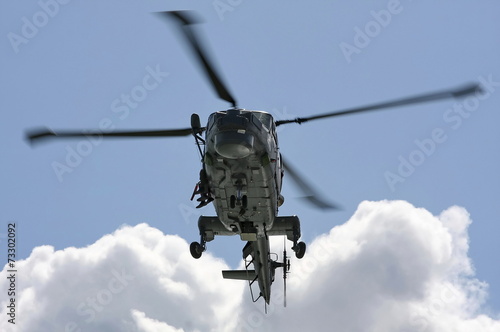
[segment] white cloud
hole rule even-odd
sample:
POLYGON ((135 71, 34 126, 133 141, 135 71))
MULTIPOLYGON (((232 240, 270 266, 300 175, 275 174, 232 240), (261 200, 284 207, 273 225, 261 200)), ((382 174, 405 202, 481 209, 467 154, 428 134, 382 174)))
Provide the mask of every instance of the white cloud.
MULTIPOLYGON (((462 208, 454 206, 437 216, 403 201, 382 201, 378 202, 362 202, 355 213, 348 222, 315 239, 302 260, 294 260, 288 280, 287 309, 282 308, 281 299, 276 299, 282 292, 277 282, 274 288, 274 298, 267 317, 260 313, 260 308, 245 301, 240 320, 243 331, 304 331, 458 331, 500 331, 500 322, 480 313, 487 294, 487 285, 475 279, 471 262, 467 255, 468 245, 467 228, 471 222, 468 213, 462 208)), ((274 251, 281 250, 278 243, 274 251)))
MULTIPOLYGON (((437 216, 403 201, 363 202, 350 220, 314 240, 308 247, 308 251, 303 260, 292 259, 292 267, 288 285, 288 308, 282 308, 283 295, 279 269, 271 303, 265 316, 262 300, 255 305, 250 301, 245 282, 224 280, 220 271, 229 268, 223 261, 207 253, 199 260, 191 259, 186 241, 177 236, 167 235, 145 224, 123 227, 85 248, 69 248, 55 252, 49 245, 35 248, 30 257, 18 263, 18 292, 17 331, 233 331, 332 331, 500 331, 500 322, 481 312, 487 293, 487 285, 474 278, 473 266, 467 254, 469 245, 467 229, 471 222, 468 212, 459 207, 451 207, 437 216)), ((1 301, 0 331, 8 331, 12 327, 6 320, 6 300, 1 301)), ((7 284, 4 278, 0 283, 0 291, 6 295, 7 284)), ((276 241, 275 252, 281 252, 282 241, 276 241)))
POLYGON ((139 331, 150 332, 184 332, 184 329, 177 329, 171 326, 166 323, 146 317, 145 313, 136 310, 132 310, 132 316, 136 324, 139 331))
MULTIPOLYGON (((232 322, 242 299, 243 286, 236 281, 223 281, 220 270, 229 268, 223 261, 206 253, 199 261, 192 258, 186 241, 177 236, 167 235, 145 224, 141 224, 134 227, 124 227, 84 248, 69 248, 56 252, 51 246, 36 247, 28 259, 17 262, 18 274, 17 282, 21 291, 18 295, 17 323, 18 331, 156 331, 169 325, 171 331, 219 331, 221 326, 228 326, 228 330, 233 329, 232 322)), ((0 319, 0 331, 8 331, 12 326, 4 319, 0 319)), ((6 317, 6 303, 2 296, 1 317, 6 317)), ((0 288, 6 294, 6 282, 1 279, 0 288)))

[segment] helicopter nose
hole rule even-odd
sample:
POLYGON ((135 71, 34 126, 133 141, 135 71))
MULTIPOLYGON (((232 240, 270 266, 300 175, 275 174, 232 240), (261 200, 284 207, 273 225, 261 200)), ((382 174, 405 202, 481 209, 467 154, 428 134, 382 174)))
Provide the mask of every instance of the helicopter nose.
POLYGON ((244 158, 248 156, 253 152, 254 144, 254 136, 248 133, 244 130, 240 130, 236 131, 227 131, 218 133, 215 137, 215 149, 217 153, 226 158, 231 159, 237 159, 244 158))

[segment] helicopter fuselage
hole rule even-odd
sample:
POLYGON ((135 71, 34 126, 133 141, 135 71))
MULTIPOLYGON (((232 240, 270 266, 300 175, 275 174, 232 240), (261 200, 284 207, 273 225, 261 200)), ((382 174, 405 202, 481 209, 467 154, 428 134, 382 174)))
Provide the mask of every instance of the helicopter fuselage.
POLYGON ((209 118, 206 131, 206 141, 204 157, 204 167, 206 172, 209 188, 218 217, 227 229, 241 235, 242 240, 254 241, 259 237, 265 236, 265 232, 271 229, 278 212, 278 207, 282 202, 281 189, 283 170, 278 147, 275 124, 271 114, 264 112, 232 109, 227 111, 213 113, 209 118))
MULTIPOLYGON (((239 235, 242 241, 248 241, 243 250, 243 258, 245 262, 245 271, 223 271, 224 278, 249 280, 251 290, 253 282, 258 281, 260 295, 269 303, 272 285, 276 267, 286 267, 286 263, 278 263, 271 258, 269 246, 269 235, 285 235, 296 247, 300 234, 300 223, 297 217, 278 217, 278 208, 285 201, 281 193, 281 187, 284 170, 278 147, 275 122, 272 116, 267 112, 238 109, 229 110, 212 113, 205 128, 204 150, 202 154, 203 168, 200 174, 199 190, 201 207, 212 201, 218 217, 200 217, 198 225, 201 237, 201 244, 193 243, 191 248, 193 257, 198 258, 205 249, 205 243, 213 240, 216 235, 239 235), (249 265, 253 265, 253 270, 249 270, 249 265)), ((197 131, 194 125, 193 132, 197 131)))

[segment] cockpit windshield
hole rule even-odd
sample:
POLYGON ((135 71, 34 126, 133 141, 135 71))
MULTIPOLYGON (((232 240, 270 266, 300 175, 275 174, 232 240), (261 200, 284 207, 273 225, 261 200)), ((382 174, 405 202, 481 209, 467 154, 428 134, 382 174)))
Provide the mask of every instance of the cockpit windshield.
POLYGON ((270 114, 265 112, 254 111, 253 113, 252 111, 253 116, 255 116, 262 124, 264 126, 269 130, 271 130, 273 127, 274 120, 270 114))
MULTIPOLYGON (((260 122, 267 130, 272 131, 274 130, 274 120, 271 114, 261 111, 250 111, 242 110, 240 116, 245 117, 251 121, 252 115, 254 118, 254 122, 260 122)), ((220 112, 215 112, 210 115, 208 121, 207 129, 210 130, 217 120, 221 118, 226 116, 226 111, 218 111, 220 112)), ((254 124, 259 125, 258 123, 254 124)))

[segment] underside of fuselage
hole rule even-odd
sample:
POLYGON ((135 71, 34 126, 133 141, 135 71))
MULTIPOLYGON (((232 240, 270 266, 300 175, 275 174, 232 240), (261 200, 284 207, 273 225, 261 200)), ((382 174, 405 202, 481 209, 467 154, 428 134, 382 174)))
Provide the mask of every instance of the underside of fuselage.
MULTIPOLYGON (((305 252, 305 244, 298 241, 301 235, 300 226, 300 219, 296 216, 279 216, 274 218, 273 226, 267 230, 265 236, 259 237, 253 241, 248 241, 242 251, 242 255, 245 262, 245 270, 239 270, 223 271, 223 277, 229 279, 248 280, 254 302, 260 297, 264 298, 265 302, 269 303, 271 292, 271 286, 274 280, 275 269, 279 267, 287 268, 284 263, 279 263, 271 256, 269 244, 269 237, 274 236, 284 236, 294 244, 292 248, 298 258, 302 258, 305 252), (252 290, 252 286, 257 282, 259 289, 259 293, 255 294, 252 290)), ((240 234, 235 230, 228 230, 218 217, 201 216, 198 221, 198 225, 200 232, 201 244, 195 242, 191 244, 191 252, 195 258, 201 257, 201 251, 205 249, 205 243, 214 240, 216 236, 229 236, 240 234), (198 255, 197 250, 201 250, 198 255)))
POLYGON ((207 127, 206 142, 204 158, 204 167, 207 177, 208 185, 218 217, 228 230, 241 234, 243 240, 254 240, 258 237, 265 236, 266 229, 270 229, 277 213, 281 198, 280 193, 282 172, 276 138, 274 122, 269 114, 264 112, 237 110, 229 110, 212 114, 207 127))
POLYGON ((273 169, 275 161, 270 161, 268 155, 265 154, 261 156, 251 155, 242 160, 227 160, 214 158, 213 165, 206 168, 208 173, 214 197, 213 203, 220 220, 228 229, 242 234, 242 240, 256 240, 256 238, 265 236, 265 230, 270 229, 278 210, 278 193, 275 181, 273 169), (251 232, 256 237, 250 237, 251 232))

